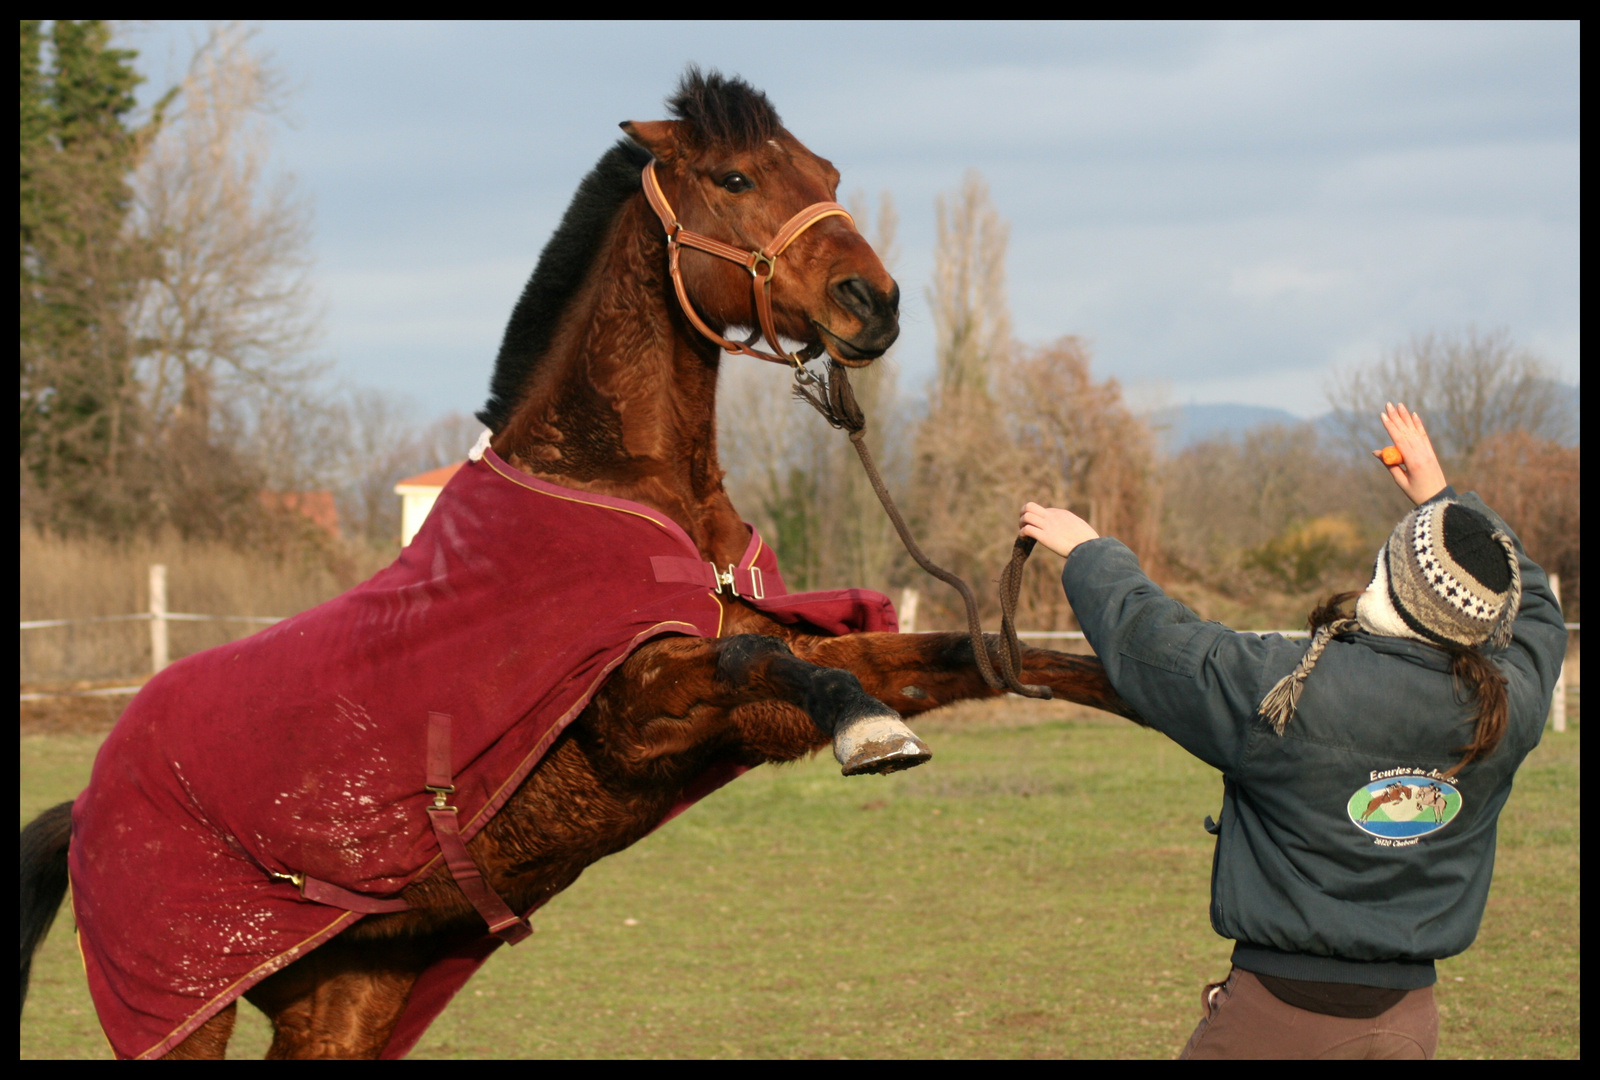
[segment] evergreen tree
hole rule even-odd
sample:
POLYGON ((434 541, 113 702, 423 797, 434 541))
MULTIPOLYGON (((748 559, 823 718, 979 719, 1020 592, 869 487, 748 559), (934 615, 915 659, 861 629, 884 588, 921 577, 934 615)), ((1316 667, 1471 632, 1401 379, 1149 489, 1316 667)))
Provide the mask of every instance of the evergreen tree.
POLYGON ((144 253, 126 228, 132 203, 129 183, 144 133, 129 125, 140 77, 132 66, 134 51, 110 47, 111 28, 103 21, 57 21, 50 26, 50 67, 43 62, 43 29, 38 21, 22 23, 21 163, 20 438, 24 514, 59 527, 90 524, 103 527, 137 513, 141 501, 129 484, 133 463, 129 458, 139 421, 127 312, 141 275, 144 253))

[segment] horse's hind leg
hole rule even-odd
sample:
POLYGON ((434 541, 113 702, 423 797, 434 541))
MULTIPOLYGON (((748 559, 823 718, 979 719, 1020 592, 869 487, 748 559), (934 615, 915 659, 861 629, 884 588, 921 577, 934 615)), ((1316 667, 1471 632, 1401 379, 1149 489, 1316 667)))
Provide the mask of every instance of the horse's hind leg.
POLYGON ((421 949, 410 942, 352 941, 337 938, 253 987, 245 996, 270 1017, 275 1036, 266 1056, 270 1060, 320 1058, 375 1059, 382 1053, 406 1005, 411 988, 428 963, 421 949))
POLYGON ((230 1002, 227 1006, 209 1019, 165 1055, 164 1060, 223 1060, 226 1055, 226 1048, 234 1028, 237 1011, 236 1003, 230 1002))

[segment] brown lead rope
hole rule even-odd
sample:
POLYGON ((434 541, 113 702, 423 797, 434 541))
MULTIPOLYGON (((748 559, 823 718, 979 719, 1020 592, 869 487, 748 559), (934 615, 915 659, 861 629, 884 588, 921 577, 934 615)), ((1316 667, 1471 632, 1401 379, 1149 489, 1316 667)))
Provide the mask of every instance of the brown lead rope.
POLYGON ((1051 687, 1020 683, 1021 655, 1014 624, 1014 611, 1019 598, 1023 567, 1036 542, 1030 538, 1017 538, 1011 558, 1001 578, 1002 640, 999 652, 1000 670, 997 674, 985 644, 974 595, 964 580, 931 562, 917 544, 887 490, 864 440, 865 417, 855 398, 845 367, 830 362, 828 376, 819 377, 797 366, 795 392, 830 423, 848 434, 877 496, 894 525, 907 551, 924 571, 958 590, 964 602, 974 658, 985 681, 993 689, 1006 689, 1023 696, 1046 700, 1053 697, 1051 687), (818 387, 816 394, 806 388, 807 382, 818 387))

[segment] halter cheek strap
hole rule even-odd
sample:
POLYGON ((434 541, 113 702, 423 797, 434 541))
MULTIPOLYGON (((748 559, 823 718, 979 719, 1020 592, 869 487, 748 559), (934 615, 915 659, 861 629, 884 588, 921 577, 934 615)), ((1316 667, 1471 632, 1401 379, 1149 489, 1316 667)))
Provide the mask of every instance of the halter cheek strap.
POLYGON ((756 335, 744 342, 731 341, 716 333, 702 320, 688 297, 681 275, 680 256, 683 248, 689 247, 744 266, 751 275, 753 300, 761 333, 772 348, 781 348, 772 315, 770 291, 777 260, 804 231, 827 217, 840 215, 854 227, 853 218, 843 206, 835 202, 819 202, 805 208, 790 218, 760 250, 746 250, 686 229, 678 221, 659 183, 653 159, 643 170, 643 190, 649 204, 659 217, 666 232, 671 277, 681 308, 694 327, 703 335, 730 353, 742 354, 773 362, 803 366, 800 354, 778 355, 751 348, 756 335))

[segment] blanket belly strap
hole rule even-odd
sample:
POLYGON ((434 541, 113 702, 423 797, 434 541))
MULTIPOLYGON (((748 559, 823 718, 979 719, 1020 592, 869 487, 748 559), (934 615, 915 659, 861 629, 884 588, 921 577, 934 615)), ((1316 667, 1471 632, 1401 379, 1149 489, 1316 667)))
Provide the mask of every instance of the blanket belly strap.
POLYGON ((403 898, 385 900, 360 894, 310 877, 302 877, 299 883, 302 897, 307 900, 365 914, 377 914, 408 910, 411 905, 403 898))
MULTIPOLYGON (((450 754, 451 716, 431 711, 427 735, 426 789, 434 795, 434 805, 427 808, 432 828, 453 879, 486 922, 490 931, 508 944, 516 944, 533 933, 526 919, 517 916, 485 880, 462 842, 456 807, 446 804, 446 796, 454 791, 450 754)), ((297 881, 303 899, 365 914, 378 914, 409 910, 411 906, 404 898, 386 900, 367 896, 308 876, 273 875, 297 881)))

